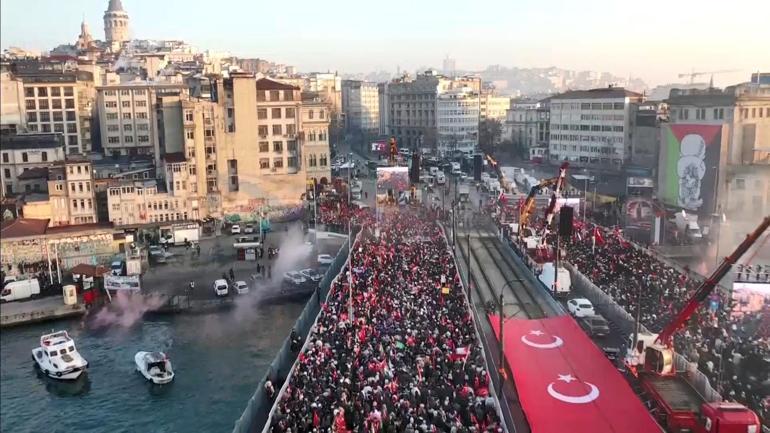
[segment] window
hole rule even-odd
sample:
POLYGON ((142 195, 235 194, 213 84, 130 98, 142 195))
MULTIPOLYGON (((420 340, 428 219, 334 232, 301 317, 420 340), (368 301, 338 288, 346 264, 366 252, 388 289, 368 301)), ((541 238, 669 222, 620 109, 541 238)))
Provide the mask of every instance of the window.
POLYGON ((328 165, 328 162, 326 154, 321 154, 319 161, 319 166, 324 167, 328 165))
POLYGON ((295 109, 293 108, 286 108, 285 111, 285 117, 288 118, 295 118, 295 109))
POLYGON ((147 119, 147 113, 145 112, 139 112, 137 113, 136 114, 136 118, 139 119, 147 119))
POLYGON ((62 104, 60 99, 54 99, 51 101, 51 105, 52 109, 56 109, 59 110, 62 108, 62 104))
POLYGON ((279 101, 280 99, 280 91, 276 90, 272 90, 268 93, 270 93, 270 100, 273 101, 279 101))
POLYGON ((269 150, 269 142, 267 141, 260 141, 259 144, 259 152, 263 152, 262 153, 270 151, 269 150))
POLYGON ((696 120, 705 120, 705 115, 706 111, 705 108, 699 108, 701 109, 696 109, 696 120))
POLYGON ((736 185, 735 189, 740 190, 745 190, 745 179, 741 178, 736 178, 735 181, 736 185))
POLYGON ((284 97, 286 101, 292 101, 294 100, 294 96, 293 91, 284 91, 284 97))
POLYGON ((46 97, 48 96, 48 92, 46 87, 38 87, 37 90, 37 95, 40 97, 46 97))
POLYGON ((261 137, 267 137, 268 133, 268 127, 264 125, 262 125, 258 127, 258 135, 261 137))
POLYGON ((48 156, 46 151, 42 151, 41 154, 41 159, 43 162, 47 162, 48 160, 48 156))
POLYGON ((120 90, 120 95, 125 96, 130 96, 130 91, 126 89, 122 89, 124 90, 120 90))
POLYGON ((689 109, 685 108, 684 108, 680 110, 679 115, 679 119, 682 120, 688 120, 689 118, 689 109))
POLYGON ((23 90, 25 90, 25 96, 29 98, 34 98, 35 96, 35 91, 33 87, 27 87, 23 90))
POLYGON ((5 152, 3 153, 2 154, 2 159, 3 163, 8 163, 9 161, 9 154, 5 152))
POLYGON ((281 141, 274 141, 273 144, 273 151, 276 152, 283 152, 283 142, 281 141))
POLYGON ((193 140, 194 138, 194 130, 187 130, 186 133, 186 138, 189 140, 193 140))
POLYGON ((117 102, 115 101, 106 101, 105 103, 105 107, 108 108, 117 108, 117 102))
POLYGON ((70 123, 66 125, 67 127, 67 133, 77 133, 77 125, 74 123, 70 123))
POLYGON ((122 107, 125 108, 130 108, 131 106, 131 102, 129 101, 122 101, 121 104, 122 107))
POLYGON ((28 154, 27 152, 23 152, 22 155, 22 161, 24 162, 28 162, 28 154))
POLYGON ((123 126, 123 130, 127 132, 131 132, 133 130, 133 126, 130 124, 124 124, 123 126))
POLYGON ((297 166, 297 157, 292 156, 287 158, 287 166, 291 168, 296 168, 297 166))
POLYGON ((276 168, 283 168, 283 158, 274 158, 273 163, 273 167, 276 168))
POLYGON ((74 109, 75 107, 75 103, 74 99, 65 99, 65 108, 68 109, 74 109))
POLYGON ((5 168, 4 171, 4 176, 6 179, 10 179, 11 177, 11 170, 7 168, 5 168))
POLYGON ((106 115, 105 115, 107 120, 117 120, 118 118, 118 117, 117 113, 106 113, 106 115))
POLYGON ((115 132, 119 131, 119 126, 117 125, 107 125, 107 131, 110 132, 115 132))
POLYGON ((36 108, 36 101, 33 99, 29 99, 25 101, 25 106, 27 110, 35 110, 36 108))
POLYGON ((39 109, 44 110, 45 110, 49 109, 49 105, 48 100, 43 99, 38 101, 39 109))
POLYGON ((315 154, 311 154, 308 159, 308 165, 311 167, 316 167, 317 163, 317 158, 315 154))
POLYGON ((751 116, 752 118, 756 118, 756 108, 752 108, 751 111, 751 116))
POLYGON ((83 184, 84 183, 80 182, 78 184, 78 191, 82 193, 84 190, 83 184))
POLYGON ((266 169, 270 168, 270 162, 269 158, 260 158, 260 168, 262 169, 266 169))
POLYGON ((278 119, 282 118, 281 113, 281 108, 272 108, 271 113, 271 118, 274 119, 278 119))
POLYGON ((258 119, 267 119, 267 109, 261 108, 263 109, 258 109, 258 119))
POLYGON ((74 89, 72 86, 68 86, 63 88, 65 97, 70 97, 74 96, 74 89))
POLYGON ((133 142, 133 136, 127 135, 129 136, 124 136, 124 142, 129 143, 133 142))
MULTIPOLYGON (((75 121, 76 119, 76 115, 75 111, 68 111, 65 113, 65 117, 67 121, 75 121)), ((115 113, 111 113, 109 114, 113 114, 115 113)))
POLYGON ((108 143, 112 144, 116 144, 120 143, 120 137, 114 136, 109 136, 108 139, 108 143))
POLYGON ((123 113, 122 116, 122 118, 126 120, 130 120, 132 117, 131 113, 123 113))
POLYGON ((141 96, 145 95, 145 90, 143 89, 135 89, 134 91, 134 95, 137 96, 141 96))
POLYGON ((282 135, 282 125, 278 124, 272 126, 272 135, 278 136, 282 135))
POLYGON ((63 113, 60 111, 57 111, 53 112, 53 121, 56 122, 62 122, 63 120, 63 113))
POLYGON ((136 127, 137 131, 148 131, 149 127, 149 125, 145 123, 139 123, 141 124, 137 124, 136 127))
POLYGON ((185 113, 185 121, 189 122, 193 122, 193 112, 189 110, 186 110, 185 113))
POLYGON ((136 100, 135 106, 138 107, 146 107, 147 105, 147 101, 141 100, 137 101, 136 100))
POLYGON ((319 117, 320 119, 324 119, 325 117, 325 111, 323 110, 319 110, 319 117))
POLYGON ((310 119, 314 119, 314 109, 313 111, 312 109, 308 111, 308 118, 310 119))
POLYGON ((27 113, 27 121, 30 122, 37 122, 37 113, 31 112, 29 113, 27 113))
POLYGON ((293 124, 288 124, 290 125, 286 125, 286 134, 290 136, 294 136, 296 133, 296 126, 293 124))
POLYGON ((63 185, 61 184, 56 184, 55 186, 55 190, 58 191, 63 191, 63 185))
POLYGON ((142 143, 146 143, 149 142, 149 136, 147 135, 139 135, 137 138, 138 142, 142 143))

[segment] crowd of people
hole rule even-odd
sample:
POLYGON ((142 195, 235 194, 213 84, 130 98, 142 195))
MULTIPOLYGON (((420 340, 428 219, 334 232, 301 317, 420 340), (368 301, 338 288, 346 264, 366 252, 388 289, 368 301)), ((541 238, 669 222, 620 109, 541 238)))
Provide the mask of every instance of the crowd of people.
POLYGON ((328 230, 335 231, 347 231, 347 224, 355 209, 348 203, 347 196, 333 195, 335 196, 327 196, 319 199, 317 212, 319 223, 326 225, 328 230))
POLYGON ((315 327, 310 335, 284 393, 279 396, 271 421, 271 432, 455 432, 502 431, 494 398, 490 396, 490 381, 468 305, 461 289, 459 277, 441 231, 434 221, 438 215, 431 209, 415 208, 399 212, 386 212, 380 216, 378 231, 366 223, 353 250, 351 266, 344 269, 333 285, 315 327), (349 313, 348 281, 352 269, 352 317, 349 313))
MULTIPOLYGON (((739 316, 732 314, 733 301, 720 291, 714 291, 701 309, 696 312, 685 328, 674 335, 675 350, 696 364, 725 399, 738 401, 752 408, 766 419, 770 419, 768 404, 770 393, 770 313, 766 309, 758 314, 739 316)), ((651 332, 658 332, 673 319, 701 282, 688 275, 687 269, 679 270, 660 261, 645 250, 626 241, 618 231, 603 231, 594 242, 594 227, 588 224, 564 248, 567 260, 635 318, 639 304, 641 321, 651 332)))

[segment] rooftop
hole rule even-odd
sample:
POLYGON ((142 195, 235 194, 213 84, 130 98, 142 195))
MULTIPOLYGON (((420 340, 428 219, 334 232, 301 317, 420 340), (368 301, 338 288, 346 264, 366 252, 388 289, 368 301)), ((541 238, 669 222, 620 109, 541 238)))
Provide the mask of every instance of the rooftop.
POLYGON ((51 149, 59 147, 63 147, 62 135, 55 133, 36 133, 34 134, 26 134, 4 135, 0 135, 0 146, 4 150, 41 149, 51 149))
POLYGON ((28 180, 46 178, 47 180, 49 169, 46 167, 35 167, 21 173, 18 177, 18 180, 28 180))
POLYGON ((6 239, 44 235, 50 219, 22 218, 8 221, 3 221, 0 227, 0 236, 2 239, 6 239))
POLYGON ((552 100, 577 99, 604 99, 623 98, 627 97, 634 98, 640 98, 644 95, 619 87, 609 87, 605 88, 600 88, 585 90, 568 91, 551 97, 552 100))
POLYGON ((278 90, 297 91, 301 88, 287 84, 276 81, 267 78, 263 78, 256 81, 256 88, 259 90, 278 90))
POLYGON ((186 162, 185 154, 182 152, 175 152, 173 153, 169 153, 165 154, 164 159, 165 163, 179 163, 186 162))

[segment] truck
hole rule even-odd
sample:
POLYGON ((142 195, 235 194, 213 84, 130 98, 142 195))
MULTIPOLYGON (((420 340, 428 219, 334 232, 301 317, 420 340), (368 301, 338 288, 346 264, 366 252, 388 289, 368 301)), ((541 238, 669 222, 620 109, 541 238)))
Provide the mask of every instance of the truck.
POLYGON ((457 176, 462 174, 461 166, 460 162, 451 162, 451 174, 457 176))
POLYGON ((192 223, 190 224, 178 225, 173 227, 172 232, 173 240, 173 244, 177 246, 186 244, 184 242, 198 242, 200 239, 200 226, 196 223, 192 223))
MULTIPOLYGON (((563 267, 558 268, 558 277, 555 289, 555 296, 562 297, 569 295, 571 288, 571 277, 569 271, 563 267)), ((543 264, 542 271, 538 277, 538 278, 549 291, 554 292, 554 276, 556 273, 554 263, 548 262, 543 264)))
POLYGON ((446 177, 444 173, 439 171, 436 175, 436 183, 439 185, 444 185, 446 182, 446 177))
POLYGON ((459 184, 458 187, 458 193, 459 201, 462 202, 469 202, 470 188, 468 184, 459 184))
POLYGON ((692 242, 700 242, 703 238, 703 234, 701 228, 699 227, 697 215, 688 214, 684 211, 676 213, 674 221, 679 232, 683 234, 684 238, 692 242))
POLYGON ((8 302, 31 298, 36 298, 40 293, 40 288, 39 281, 35 278, 32 279, 20 280, 9 282, 3 287, 0 293, 0 302, 8 302))
POLYGON ((757 415, 744 406, 736 403, 720 402, 708 402, 692 387, 683 374, 679 373, 671 376, 663 376, 643 371, 639 376, 642 387, 646 393, 651 396, 658 410, 658 420, 668 433, 744 433, 751 432, 760 433, 760 423, 757 415))

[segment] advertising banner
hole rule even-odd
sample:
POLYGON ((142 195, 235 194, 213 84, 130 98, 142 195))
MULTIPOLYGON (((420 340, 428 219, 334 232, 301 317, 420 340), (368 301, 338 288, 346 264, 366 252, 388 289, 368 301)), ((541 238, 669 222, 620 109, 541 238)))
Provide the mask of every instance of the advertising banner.
POLYGON ((377 169, 377 182, 376 186, 377 192, 377 203, 394 203, 402 201, 409 189, 409 173, 407 167, 384 167, 377 169))
POLYGON ((132 276, 104 276, 104 287, 106 290, 123 291, 133 291, 137 292, 141 290, 139 277, 137 274, 132 276))
POLYGON ((733 302, 732 316, 739 319, 748 314, 750 315, 762 312, 766 314, 770 314, 770 282, 733 282, 732 296, 733 302))
POLYGON ((715 213, 715 192, 717 187, 721 142, 721 125, 710 125, 670 124, 661 126, 660 189, 660 196, 666 204, 702 213, 715 213))

